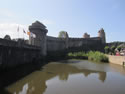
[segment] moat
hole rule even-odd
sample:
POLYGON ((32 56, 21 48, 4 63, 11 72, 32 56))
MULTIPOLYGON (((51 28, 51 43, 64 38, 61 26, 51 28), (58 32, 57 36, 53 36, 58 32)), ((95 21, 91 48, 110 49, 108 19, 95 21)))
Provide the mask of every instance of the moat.
POLYGON ((43 66, 38 70, 33 71, 33 72, 17 81, 10 85, 6 86, 4 90, 8 92, 4 94, 124 94, 125 92, 125 68, 121 66, 112 64, 100 63, 94 63, 90 61, 76 60, 67 60, 65 61, 55 62, 51 62, 43 66))

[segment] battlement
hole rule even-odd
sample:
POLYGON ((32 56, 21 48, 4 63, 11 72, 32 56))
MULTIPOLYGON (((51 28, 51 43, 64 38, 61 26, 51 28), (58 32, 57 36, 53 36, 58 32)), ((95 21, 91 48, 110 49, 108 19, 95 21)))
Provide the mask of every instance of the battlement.
POLYGON ((62 41, 62 42, 66 40, 63 38, 54 37, 50 36, 47 36, 47 40, 50 41, 54 41, 59 42, 57 41, 62 41))

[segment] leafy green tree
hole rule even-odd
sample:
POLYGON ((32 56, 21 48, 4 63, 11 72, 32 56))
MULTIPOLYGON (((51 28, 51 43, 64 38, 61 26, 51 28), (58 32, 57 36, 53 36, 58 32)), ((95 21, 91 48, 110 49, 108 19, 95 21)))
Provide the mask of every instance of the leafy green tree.
POLYGON ((121 46, 118 46, 117 49, 119 52, 121 50, 121 46))
POLYGON ((109 46, 105 46, 105 48, 104 49, 106 54, 107 54, 111 51, 110 50, 109 46))
POLYGON ((111 53, 114 54, 115 52, 115 46, 114 45, 109 49, 111 49, 111 53))
POLYGON ((67 34, 67 32, 65 31, 60 31, 58 37, 61 38, 66 38, 67 34))
POLYGON ((5 35, 4 39, 11 40, 11 39, 10 35, 5 35))

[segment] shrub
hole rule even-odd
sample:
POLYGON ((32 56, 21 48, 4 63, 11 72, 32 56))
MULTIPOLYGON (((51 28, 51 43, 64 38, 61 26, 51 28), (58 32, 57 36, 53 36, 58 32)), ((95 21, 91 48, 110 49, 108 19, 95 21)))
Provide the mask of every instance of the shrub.
POLYGON ((68 57, 71 58, 78 58, 83 59, 87 59, 87 54, 84 52, 73 52, 75 53, 70 52, 69 54, 68 52, 68 57))
POLYGON ((107 54, 111 51, 110 50, 109 46, 105 46, 105 48, 104 49, 106 54, 107 54))
POLYGON ((122 47, 120 46, 117 47, 118 51, 120 51, 122 47))
POLYGON ((107 56, 104 54, 98 51, 89 51, 88 53, 82 52, 68 53, 68 57, 73 58, 87 59, 88 58, 90 60, 97 62, 108 62, 109 61, 107 56))
POLYGON ((98 51, 95 52, 91 51, 89 52, 88 53, 88 59, 93 61, 100 62, 108 62, 109 61, 107 56, 104 54, 98 51))
POLYGON ((111 53, 114 54, 115 52, 115 46, 113 46, 109 49, 111 49, 111 53))

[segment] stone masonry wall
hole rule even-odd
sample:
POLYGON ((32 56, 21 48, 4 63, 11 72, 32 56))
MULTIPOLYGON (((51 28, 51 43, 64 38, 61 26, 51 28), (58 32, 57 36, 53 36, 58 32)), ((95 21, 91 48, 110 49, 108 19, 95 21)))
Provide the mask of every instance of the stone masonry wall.
POLYGON ((5 69, 3 68, 13 67, 18 65, 25 64, 26 62, 30 63, 28 62, 33 62, 34 60, 38 60, 39 58, 40 51, 39 47, 37 47, 23 43, 24 42, 17 42, 9 40, 1 39, 0 40, 0 68, 5 69))
POLYGON ((92 37, 94 38, 69 38, 68 45, 68 49, 71 51, 84 51, 97 50, 102 51, 103 47, 102 48, 101 38, 97 37, 92 37))
POLYGON ((101 38, 97 37, 89 38, 68 38, 68 39, 67 43, 65 38, 63 39, 64 38, 59 38, 48 36, 47 37, 47 52, 53 52, 57 51, 55 52, 60 51, 66 50, 69 51, 81 51, 96 50, 100 50, 101 52, 102 47, 101 38))
POLYGON ((51 36, 47 36, 47 49, 48 53, 50 51, 58 51, 66 49, 66 47, 65 40, 60 38, 52 37, 51 36))
MULTIPOLYGON (((105 43, 101 40, 105 38, 105 36, 94 37, 92 38, 69 38, 68 36, 65 38, 60 38, 48 36, 46 35, 48 31, 46 27, 41 23, 38 21, 37 21, 33 23, 29 27, 30 32, 31 33, 35 34, 35 36, 36 37, 32 38, 31 37, 34 37, 30 35, 30 40, 29 38, 30 45, 26 44, 22 41, 15 42, 15 41, 8 40, 4 39, 0 39, 0 67, 6 68, 7 67, 14 66, 22 64, 24 64, 27 62, 31 62, 38 59, 47 57, 52 58, 59 56, 61 57, 65 56, 65 54, 69 52, 80 51, 87 51, 94 50, 103 51, 105 43), (32 42, 33 40, 33 44, 32 42)), ((102 35, 103 35, 104 31, 102 32, 98 32, 102 35)))

